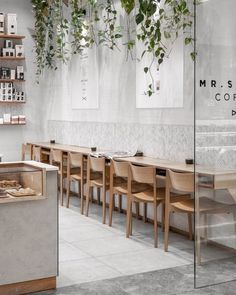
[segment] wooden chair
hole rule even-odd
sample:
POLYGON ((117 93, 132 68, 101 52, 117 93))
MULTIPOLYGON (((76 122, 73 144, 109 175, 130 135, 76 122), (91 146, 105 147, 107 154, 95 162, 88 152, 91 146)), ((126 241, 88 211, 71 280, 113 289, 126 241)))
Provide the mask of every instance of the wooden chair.
POLYGON ((41 162, 42 160, 41 147, 33 146, 32 153, 32 160, 34 161, 41 162))
POLYGON ((106 161, 104 157, 98 158, 90 156, 88 157, 87 170, 87 183, 86 204, 86 216, 88 216, 89 208, 89 203, 91 195, 92 189, 92 188, 96 187, 97 188, 102 189, 102 221, 104 225, 106 222, 106 193, 109 189, 109 173, 108 168, 106 165, 106 161))
MULTIPOLYGON (((192 237, 192 216, 196 213, 196 233, 197 259, 198 264, 202 263, 201 262, 200 247, 201 232, 200 234, 200 219, 203 215, 207 221, 207 215, 210 214, 228 213, 231 211, 230 207, 231 205, 218 202, 213 200, 206 197, 202 197, 196 196, 196 203, 193 198, 177 201, 177 197, 175 201, 170 204, 171 196, 171 191, 174 190, 182 194, 183 192, 190 194, 194 192, 194 173, 180 173, 169 170, 167 172, 166 202, 165 223, 165 251, 168 251, 169 225, 169 220, 170 212, 184 213, 188 215, 189 224, 190 240, 192 237)), ((205 230, 207 225, 205 223, 205 230)))
POLYGON ((30 161, 32 158, 32 145, 28 144, 22 144, 22 153, 21 160, 24 161, 28 158, 30 161))
POLYGON ((86 173, 85 168, 86 170, 85 160, 83 154, 79 153, 70 153, 68 154, 67 167, 67 209, 69 206, 70 192, 70 188, 71 182, 75 181, 78 182, 78 189, 79 195, 81 198, 81 214, 83 214, 84 208, 84 186, 86 179, 86 173))
POLYGON ((156 169, 153 167, 145 167, 135 166, 131 164, 130 166, 128 182, 129 198, 128 198, 127 221, 127 237, 129 237, 131 233, 132 227, 132 206, 133 202, 136 202, 146 204, 152 204, 154 208, 154 247, 157 247, 158 234, 157 221, 157 207, 164 202, 165 196, 165 188, 157 188, 156 175, 156 169), (148 185, 148 188, 140 192, 136 193, 133 192, 133 181, 144 184, 148 185))
MULTIPOLYGON (((128 185, 129 165, 131 165, 127 162, 124 162, 116 160, 112 160, 111 162, 110 173, 110 191, 109 212, 109 226, 112 226, 112 221, 114 206, 114 201, 116 194, 118 197, 118 204, 119 212, 122 212, 122 196, 127 197, 128 195, 128 185)), ((147 185, 139 183, 136 183, 132 185, 133 192, 138 192, 146 189, 147 185)), ((136 216, 140 215, 139 214, 138 206, 136 206, 136 216)), ((144 217, 145 215, 145 208, 144 210, 144 217)))
POLYGON ((60 194, 61 206, 63 206, 64 202, 64 190, 63 181, 67 176, 67 167, 64 165, 63 160, 63 152, 60 150, 56 150, 52 149, 50 152, 50 164, 58 167, 59 183, 60 194))

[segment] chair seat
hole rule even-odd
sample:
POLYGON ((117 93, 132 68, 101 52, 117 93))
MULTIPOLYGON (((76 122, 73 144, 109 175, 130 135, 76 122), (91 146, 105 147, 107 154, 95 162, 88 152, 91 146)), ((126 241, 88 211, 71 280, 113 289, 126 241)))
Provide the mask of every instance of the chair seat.
MULTIPOLYGON (((215 212, 213 211, 219 212, 220 210, 227 211, 227 210, 229 207, 229 205, 212 200, 206 197, 202 197, 199 201, 199 212, 202 213, 206 213, 215 212)), ((195 203, 194 199, 190 199, 185 201, 177 202, 172 204, 172 208, 189 213, 194 213, 194 209, 195 203)))
MULTIPOLYGON (((133 200, 144 202, 154 202, 153 190, 148 190, 140 192, 136 193, 133 193, 132 196, 135 199, 133 200)), ((164 201, 165 199, 165 188, 157 188, 157 201, 160 202, 164 201)))
MULTIPOLYGON (((126 180, 125 180, 117 182, 115 181, 113 189, 114 189, 114 193, 127 195, 128 193, 128 185, 126 180)), ((137 193, 139 192, 148 190, 149 186, 145 184, 140 183, 136 183, 132 185, 132 191, 133 193, 137 193)))

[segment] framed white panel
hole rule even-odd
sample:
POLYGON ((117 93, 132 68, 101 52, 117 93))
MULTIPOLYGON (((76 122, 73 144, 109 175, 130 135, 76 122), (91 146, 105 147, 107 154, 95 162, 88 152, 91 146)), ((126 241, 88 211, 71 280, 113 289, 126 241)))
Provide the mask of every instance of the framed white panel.
POLYGON ((78 62, 72 65, 74 74, 72 78, 71 85, 72 105, 72 109, 99 109, 98 88, 98 70, 97 49, 95 45, 92 49, 88 49, 83 52, 80 56, 77 56, 78 62))
MULTIPOLYGON (((175 43, 171 53, 169 57, 165 59, 162 65, 160 67, 158 72, 157 69, 157 63, 154 62, 151 73, 152 77, 144 72, 144 67, 150 65, 151 61, 151 55, 144 55, 143 59, 140 61, 137 60, 136 65, 136 108, 179 108, 183 107, 183 75, 184 61, 183 38, 179 38, 175 43), (148 90, 148 84, 154 84, 155 91, 150 97, 144 93, 148 90)), ((141 56, 143 50, 143 46, 139 43, 137 46, 137 57, 141 56)))

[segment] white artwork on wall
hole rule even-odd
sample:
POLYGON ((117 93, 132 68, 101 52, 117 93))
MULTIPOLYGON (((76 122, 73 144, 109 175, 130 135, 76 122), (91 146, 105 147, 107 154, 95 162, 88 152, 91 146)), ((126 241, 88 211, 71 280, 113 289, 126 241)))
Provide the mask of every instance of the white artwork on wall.
MULTIPOLYGON (((144 72, 144 68, 150 65, 152 60, 150 55, 144 55, 143 59, 137 60, 136 65, 136 108, 179 108, 183 107, 183 73, 184 61, 183 57, 184 53, 183 46, 183 38, 179 38, 175 43, 171 53, 169 57, 164 60, 163 64, 161 64, 159 70, 157 70, 158 65, 154 63, 151 71, 151 75, 144 72), (148 89, 149 84, 153 84, 154 92, 150 97, 145 93, 148 89)), ((141 57, 143 50, 143 45, 139 43, 136 49, 137 53, 137 57, 141 57)))
POLYGON ((84 50, 82 54, 78 56, 76 62, 73 61, 72 67, 73 67, 74 74, 72 78, 71 85, 72 105, 72 109, 96 109, 99 107, 98 92, 98 69, 97 50, 96 45, 91 49, 84 50))

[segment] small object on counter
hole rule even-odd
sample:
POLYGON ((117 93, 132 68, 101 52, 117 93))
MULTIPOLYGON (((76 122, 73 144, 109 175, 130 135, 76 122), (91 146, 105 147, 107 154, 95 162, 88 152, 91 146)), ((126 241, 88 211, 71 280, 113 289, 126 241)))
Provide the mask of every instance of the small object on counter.
POLYGON ((19 188, 21 189, 17 189, 7 190, 7 193, 15 197, 20 197, 31 196, 35 196, 36 194, 36 192, 30 188, 19 188))
POLYGON ((185 159, 185 163, 188 165, 194 164, 194 160, 192 159, 185 159))
POLYGON ((57 142, 54 140, 50 140, 51 145, 52 144, 55 144, 57 142))
POLYGON ((142 157, 143 156, 143 152, 138 150, 135 155, 137 157, 142 157))
POLYGON ((95 147, 91 147, 91 151, 94 152, 98 151, 97 150, 97 148, 95 147))
POLYGON ((0 188, 6 189, 7 187, 7 189, 12 188, 20 188, 20 184, 15 180, 1 180, 0 183, 0 188))
POLYGON ((7 194, 5 190, 0 188, 0 198, 7 198, 7 194))

